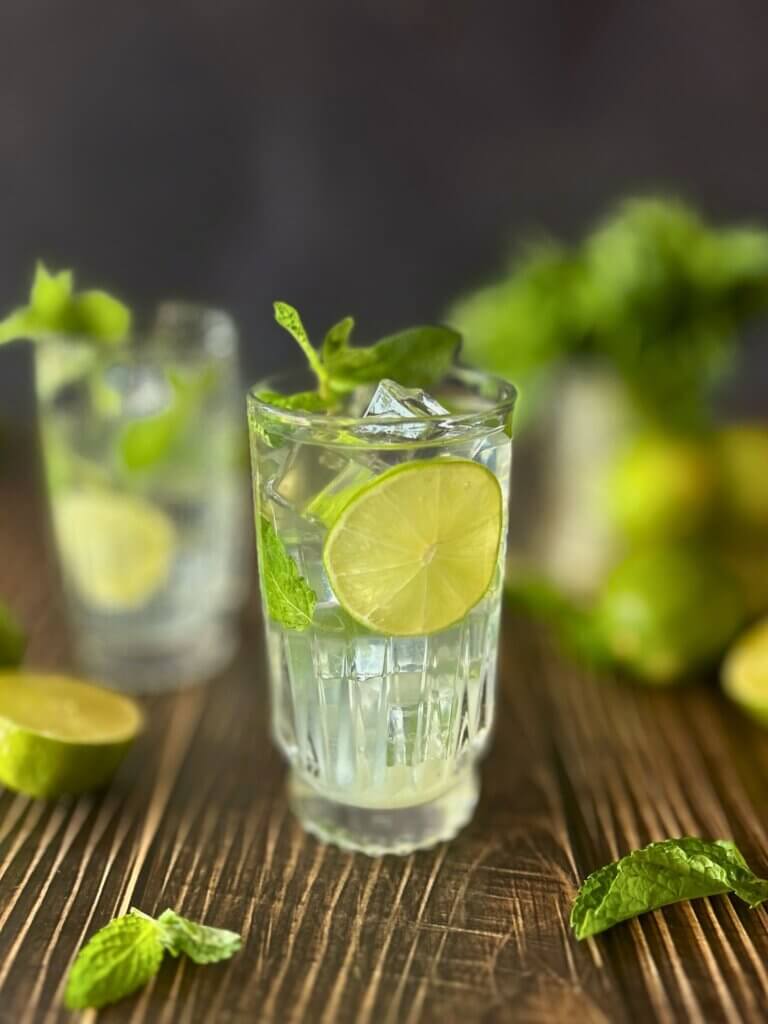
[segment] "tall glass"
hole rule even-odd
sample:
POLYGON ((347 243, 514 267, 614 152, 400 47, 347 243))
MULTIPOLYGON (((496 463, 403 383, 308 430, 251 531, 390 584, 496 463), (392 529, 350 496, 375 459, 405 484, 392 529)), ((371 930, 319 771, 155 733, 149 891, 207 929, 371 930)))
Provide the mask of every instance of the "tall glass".
POLYGON ((247 500, 236 331, 223 313, 181 304, 162 305, 151 329, 116 348, 68 338, 43 340, 36 345, 36 384, 40 429, 52 527, 76 651, 87 674, 126 691, 153 692, 197 682, 215 673, 230 659, 236 646, 235 614, 244 597, 247 580, 244 570, 247 500))
MULTIPOLYGON (((273 735, 291 767, 290 790, 293 809, 306 829, 325 841, 371 854, 404 853, 451 838, 472 816, 479 794, 477 763, 488 741, 493 719, 499 624, 504 568, 514 389, 502 380, 458 369, 433 395, 450 413, 425 417, 362 416, 372 389, 353 392, 340 415, 313 414, 277 408, 257 396, 266 391, 293 393, 312 385, 298 375, 263 382, 249 393, 249 417, 260 572, 271 682, 273 735), (479 462, 497 478, 502 496, 502 526, 491 586, 458 622, 427 635, 394 635, 361 625, 338 600, 324 565, 324 547, 335 518, 363 480, 369 492, 378 477, 408 463, 430 464, 443 460, 479 462), (266 537, 275 537, 317 598, 310 622, 293 629, 269 615, 266 537)), ((392 506, 391 517, 404 514, 392 506)))

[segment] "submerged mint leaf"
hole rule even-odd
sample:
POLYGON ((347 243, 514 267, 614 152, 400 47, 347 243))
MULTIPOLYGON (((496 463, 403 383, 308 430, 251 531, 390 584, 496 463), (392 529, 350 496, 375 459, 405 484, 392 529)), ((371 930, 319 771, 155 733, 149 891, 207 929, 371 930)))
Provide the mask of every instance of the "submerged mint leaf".
POLYGON ((339 391, 350 390, 362 384, 376 383, 385 378, 391 378, 406 387, 422 387, 427 389, 440 381, 451 367, 460 346, 461 336, 451 328, 439 326, 416 326, 385 338, 369 347, 352 347, 348 345, 349 331, 343 336, 339 335, 324 351, 326 369, 333 389, 339 391))
POLYGON ((692 836, 652 843, 592 873, 583 883, 572 906, 570 920, 576 938, 580 940, 599 933, 620 922, 669 904, 689 899, 732 892, 753 908, 768 898, 768 882, 754 875, 733 842, 726 840, 707 841, 692 836))
POLYGON ((49 336, 86 338, 106 343, 116 343, 124 340, 130 328, 131 314, 125 305, 105 292, 93 290, 77 294, 73 292, 74 274, 68 270, 51 273, 42 262, 37 262, 28 305, 14 310, 0 323, 0 343, 25 338, 36 340, 49 336))
POLYGON ((242 948, 242 940, 239 934, 228 930, 202 925, 181 916, 171 909, 167 909, 158 917, 161 933, 161 940, 166 950, 175 957, 183 953, 196 963, 201 964, 215 963, 229 958, 242 948))
POLYGON ((320 359, 319 355, 312 345, 297 310, 287 303, 280 301, 274 301, 274 313, 276 322, 292 335, 304 352, 310 366, 318 381, 318 389, 321 395, 326 396, 328 384, 328 374, 320 359))
POLYGON ((5 605, 0 602, 0 666, 13 668, 21 663, 26 646, 26 637, 16 619, 5 605))
POLYGON ((300 574, 295 562, 287 552, 272 523, 264 517, 259 517, 258 529, 259 539, 259 556, 261 563, 261 575, 267 612, 272 619, 289 629, 302 631, 311 624, 317 599, 315 594, 304 577, 300 574))
POLYGON ((65 1003, 70 1010, 101 1007, 119 1000, 145 985, 158 972, 164 953, 158 924, 151 918, 131 912, 112 921, 94 935, 80 951, 71 969, 66 986, 65 1003))
POLYGON ((216 370, 206 366, 202 371, 186 370, 168 370, 167 377, 172 396, 169 406, 154 415, 132 421, 123 428, 119 442, 120 459, 124 468, 132 472, 149 470, 167 459, 181 438, 185 436, 191 422, 199 413, 204 399, 216 385, 217 379, 216 370))

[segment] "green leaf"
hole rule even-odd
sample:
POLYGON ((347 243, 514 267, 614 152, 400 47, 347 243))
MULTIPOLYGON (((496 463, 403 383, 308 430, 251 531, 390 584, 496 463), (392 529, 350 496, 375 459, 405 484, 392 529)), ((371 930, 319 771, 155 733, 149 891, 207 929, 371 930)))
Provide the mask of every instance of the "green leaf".
POLYGON ((376 383, 385 378, 390 378, 407 387, 420 387, 428 389, 443 378, 453 363, 461 342, 461 336, 451 328, 439 326, 416 326, 385 338, 370 347, 350 347, 347 343, 351 327, 344 334, 339 332, 332 343, 324 347, 325 364, 333 389, 339 391, 350 390, 361 384, 376 383))
POLYGON ((570 922, 576 936, 580 940, 603 931, 620 922, 669 904, 689 899, 732 892, 753 908, 768 898, 768 881, 756 877, 733 842, 726 840, 709 841, 691 836, 652 843, 594 872, 583 883, 572 906, 570 922))
POLYGON ((186 434, 192 420, 200 414, 201 405, 217 382, 217 372, 206 366, 202 371, 168 371, 167 376, 172 395, 169 406, 156 414, 129 422, 121 432, 119 443, 120 456, 123 467, 132 472, 145 471, 163 463, 173 452, 176 445, 186 434))
POLYGON ((0 667, 16 667, 21 663, 26 646, 26 636, 15 618, 6 606, 0 603, 0 667))
POLYGON ((332 326, 326 333, 321 349, 322 362, 326 365, 334 358, 338 351, 348 346, 355 321, 351 316, 347 316, 332 326))
POLYGON ((332 400, 323 398, 319 393, 310 391, 300 392, 290 395, 284 395, 278 392, 266 390, 261 390, 257 396, 260 400, 273 406, 290 410, 295 410, 311 412, 320 412, 325 411, 333 404, 332 400))
POLYGON ((69 1009, 99 1008, 119 1000, 145 985, 158 972, 164 953, 160 928, 153 919, 133 912, 112 921, 92 937, 79 953, 70 971, 64 1000, 69 1009))
POLYGON ((320 393, 324 395, 327 388, 327 373, 316 350, 312 346, 299 314, 295 308, 283 301, 274 301, 274 313, 276 322, 292 335, 301 347, 318 382, 320 393))
POLYGON ((258 528, 261 575, 267 611, 270 617, 288 629, 302 631, 311 624, 317 599, 313 590, 299 572, 294 560, 290 557, 271 523, 261 516, 258 528))
POLYGON ((13 310, 0 324, 0 343, 23 338, 38 340, 51 335, 95 340, 109 345, 124 340, 130 328, 131 314, 126 306, 103 291, 87 291, 76 295, 73 291, 73 273, 68 270, 52 274, 42 262, 38 262, 30 292, 29 305, 13 310))
POLYGON ((175 957, 183 953, 196 963, 201 964, 215 963, 229 958, 242 948, 242 939, 237 933, 195 923, 168 909, 161 914, 158 920, 161 930, 161 940, 167 951, 175 957))

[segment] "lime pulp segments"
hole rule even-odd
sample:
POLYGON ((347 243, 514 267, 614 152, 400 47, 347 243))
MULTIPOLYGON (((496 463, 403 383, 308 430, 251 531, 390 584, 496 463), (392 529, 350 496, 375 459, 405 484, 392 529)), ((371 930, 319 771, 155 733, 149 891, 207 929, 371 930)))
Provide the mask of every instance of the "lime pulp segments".
POLYGON ((323 560, 334 593, 347 614, 373 631, 399 636, 417 636, 438 632, 461 620, 487 593, 495 577, 502 534, 503 500, 500 484, 494 474, 480 464, 466 459, 438 458, 397 465, 361 488, 345 506, 330 529, 325 542, 323 560))

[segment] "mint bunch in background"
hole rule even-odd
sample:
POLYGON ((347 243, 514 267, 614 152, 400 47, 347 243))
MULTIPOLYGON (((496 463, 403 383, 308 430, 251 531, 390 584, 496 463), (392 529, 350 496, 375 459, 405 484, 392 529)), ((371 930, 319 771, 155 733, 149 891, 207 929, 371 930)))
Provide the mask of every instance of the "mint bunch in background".
POLYGON ((509 377, 520 387, 522 415, 518 468, 536 463, 544 484, 522 484, 522 500, 531 493, 532 518, 518 517, 519 534, 510 541, 516 564, 508 586, 518 606, 550 625, 568 651, 655 685, 672 683, 715 665, 740 627, 768 610, 768 575, 753 568, 768 566, 768 421, 718 426, 714 398, 738 354, 741 331, 768 311, 768 231, 758 227, 716 227, 677 199, 652 197, 625 200, 577 244, 541 241, 519 254, 505 278, 456 302, 448 318, 464 335, 467 361, 509 377))
POLYGON ((71 336, 82 339, 90 339, 107 344, 115 344, 125 340, 132 322, 130 311, 123 303, 101 290, 74 291, 74 276, 71 269, 52 274, 40 260, 36 267, 28 303, 14 310, 0 322, 0 343, 21 339, 39 340, 48 337, 71 336))
POLYGON ((521 387, 525 404, 535 402, 550 372, 563 360, 585 359, 611 367, 621 377, 641 413, 654 422, 676 428, 698 427, 710 421, 712 389, 732 363, 740 332, 753 317, 768 310, 768 232, 757 228, 716 228, 706 223, 692 208, 673 198, 628 199, 579 244, 570 246, 553 241, 537 242, 515 258, 505 278, 456 302, 447 318, 465 337, 465 356, 469 362, 508 377, 521 387))

